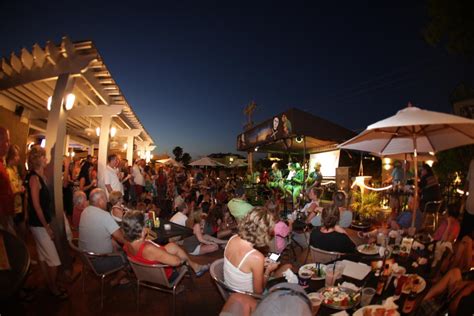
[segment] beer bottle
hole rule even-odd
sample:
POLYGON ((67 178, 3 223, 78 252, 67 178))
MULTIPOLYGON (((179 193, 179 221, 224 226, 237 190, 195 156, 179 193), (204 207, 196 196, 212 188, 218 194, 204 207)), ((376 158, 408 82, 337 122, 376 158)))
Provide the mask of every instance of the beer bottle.
POLYGON ((376 290, 376 294, 378 295, 382 295, 386 283, 388 279, 389 264, 385 264, 384 269, 380 275, 378 281, 376 290))

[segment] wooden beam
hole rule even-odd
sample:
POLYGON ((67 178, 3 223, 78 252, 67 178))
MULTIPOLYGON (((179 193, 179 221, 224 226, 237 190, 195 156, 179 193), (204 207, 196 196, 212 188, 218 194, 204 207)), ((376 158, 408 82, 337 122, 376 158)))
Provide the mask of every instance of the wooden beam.
POLYGON ((86 82, 94 92, 101 100, 103 104, 111 104, 112 102, 110 99, 110 97, 104 88, 101 83, 94 75, 92 70, 88 69, 85 73, 81 73, 84 78, 86 82))
POLYGON ((96 108, 86 107, 80 107, 74 108, 70 111, 68 111, 68 117, 86 116, 87 117, 98 117, 106 115, 113 116, 115 116, 121 113, 123 109, 123 105, 114 105, 106 106, 108 105, 103 105, 96 108))
MULTIPOLYGON (((5 78, 0 79, 0 91, 5 90, 20 85, 32 82, 53 78, 53 79, 64 73, 77 74, 81 72, 96 56, 81 55, 76 57, 72 60, 63 58, 58 60, 55 59, 55 65, 47 64, 40 69, 32 68, 31 70, 23 69, 21 74, 16 74, 12 71, 11 75, 5 78)), ((3 72, 8 73, 11 68, 2 61, 2 66, 3 72), (7 72, 4 72, 6 68, 7 72)))

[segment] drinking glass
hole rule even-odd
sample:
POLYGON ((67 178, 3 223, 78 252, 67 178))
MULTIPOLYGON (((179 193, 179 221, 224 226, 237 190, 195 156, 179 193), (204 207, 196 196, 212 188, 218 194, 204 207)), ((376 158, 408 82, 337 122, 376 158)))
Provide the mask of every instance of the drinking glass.
POLYGON ((360 304, 362 305, 360 306, 365 306, 370 305, 370 303, 376 292, 377 291, 373 288, 363 288, 362 291, 360 304))
POLYGON ((333 264, 326 266, 326 270, 325 285, 326 287, 333 286, 335 286, 334 285, 336 278, 336 272, 333 264))

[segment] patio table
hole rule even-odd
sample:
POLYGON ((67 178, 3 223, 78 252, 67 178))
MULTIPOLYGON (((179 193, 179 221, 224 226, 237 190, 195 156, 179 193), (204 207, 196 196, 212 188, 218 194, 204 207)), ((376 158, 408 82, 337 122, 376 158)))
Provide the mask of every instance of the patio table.
POLYGON ((181 240, 193 234, 193 232, 190 228, 176 224, 164 219, 160 218, 160 227, 153 227, 152 230, 157 233, 157 237, 154 241, 160 245, 166 245, 169 241, 170 238, 180 237, 181 240), (165 224, 169 224, 171 226, 171 230, 165 230, 164 227, 165 224))
MULTIPOLYGON (((412 257, 402 257, 398 256, 392 256, 399 265, 405 267, 408 275, 416 273, 424 278, 426 282, 426 286, 423 292, 419 293, 417 298, 418 304, 426 293, 430 286, 430 280, 427 278, 428 274, 425 267, 420 267, 416 268, 412 267, 413 259, 412 257)), ((363 280, 359 280, 344 276, 336 281, 335 284, 342 284, 344 281, 352 283, 360 288, 366 287, 377 288, 378 278, 372 270, 363 280)), ((370 256, 364 255, 357 253, 346 255, 335 261, 350 260, 348 261, 361 262, 370 265, 371 262, 375 260, 382 260, 378 255, 370 256)), ((395 291, 394 282, 395 278, 391 278, 382 295, 375 295, 371 302, 372 305, 382 304, 382 301, 389 297, 394 295, 395 291)), ((310 280, 308 287, 305 289, 306 293, 316 292, 325 286, 325 279, 321 280, 310 280)), ((338 310, 321 305, 318 315, 330 315, 338 312, 338 310)), ((270 280, 267 284, 267 289, 279 283, 286 282, 286 279, 282 277, 270 280)), ((398 310, 400 314, 406 295, 402 295, 395 303, 399 306, 398 310)), ((360 304, 346 312, 351 315, 352 314, 361 307, 360 304)))

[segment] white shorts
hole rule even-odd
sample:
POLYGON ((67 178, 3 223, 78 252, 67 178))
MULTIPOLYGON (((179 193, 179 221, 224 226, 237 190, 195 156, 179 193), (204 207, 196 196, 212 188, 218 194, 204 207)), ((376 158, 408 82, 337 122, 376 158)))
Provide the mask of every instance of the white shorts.
POLYGON ((200 252, 201 245, 198 245, 194 250, 193 252, 189 253, 189 255, 192 255, 197 256, 201 253, 200 252))
POLYGON ((55 245, 53 241, 48 234, 44 227, 30 227, 30 229, 34 238, 38 255, 39 261, 45 261, 49 267, 53 267, 60 266, 61 264, 55 245))

